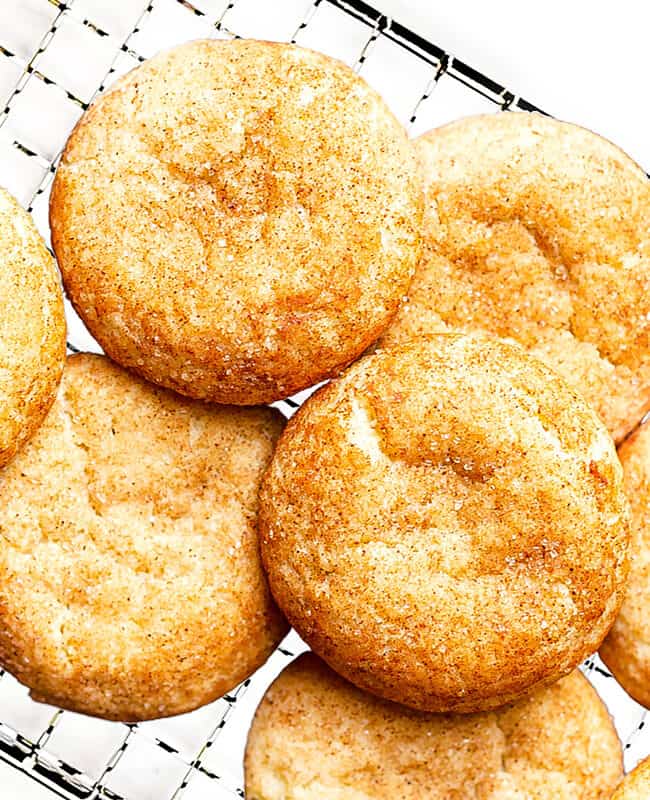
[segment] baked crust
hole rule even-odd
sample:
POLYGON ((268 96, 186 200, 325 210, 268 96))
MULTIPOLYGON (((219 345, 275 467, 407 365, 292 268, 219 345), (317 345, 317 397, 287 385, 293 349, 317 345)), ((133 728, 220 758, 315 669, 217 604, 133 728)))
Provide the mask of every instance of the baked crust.
POLYGON ((424 253, 406 303, 382 340, 383 346, 420 335, 448 330, 481 331, 514 339, 559 372, 596 410, 618 443, 634 428, 650 405, 650 239, 647 234, 650 217, 650 182, 641 168, 612 143, 583 128, 536 114, 520 112, 470 117, 429 132, 415 141, 425 184, 424 253))
POLYGON ((144 383, 101 356, 83 355, 69 357, 56 401, 36 436, 3 471, 0 492, 0 663, 31 689, 34 699, 109 719, 134 721, 185 712, 216 699, 250 675, 266 659, 288 629, 271 598, 261 567, 255 526, 258 483, 282 427, 282 418, 275 410, 207 406, 144 383))
POLYGON ((327 56, 291 45, 241 40, 191 42, 161 53, 124 77, 83 115, 67 144, 53 186, 50 214, 54 245, 68 294, 82 319, 110 357, 146 378, 189 396, 225 403, 252 404, 277 400, 333 375, 364 351, 387 326, 408 288, 421 250, 422 191, 414 151, 403 129, 378 94, 349 68, 327 56))
POLYGON ((630 573, 624 601, 618 616, 600 651, 602 658, 626 691, 639 703, 650 709, 650 426, 643 424, 619 448, 619 455, 623 468, 626 493, 631 505, 630 573))
POLYGON ((419 713, 373 697, 346 683, 313 654, 305 654, 288 667, 268 690, 259 707, 249 735, 245 762, 246 796, 249 800, 280 800, 299 796, 301 800, 342 799, 465 800, 524 797, 539 800, 608 800, 622 776, 622 751, 613 724, 601 700, 579 670, 510 707, 477 715, 432 715, 419 713))
POLYGON ((612 797, 612 800, 646 800, 650 795, 650 759, 647 759, 641 763, 629 774, 626 777, 612 797))
POLYGON ((599 647, 621 604, 628 568, 629 512, 622 484, 622 471, 610 436, 591 408, 551 370, 516 345, 480 336, 442 334, 367 356, 307 401, 285 429, 261 486, 259 518, 262 556, 276 600, 298 632, 331 667, 363 689, 422 710, 471 712, 497 707, 566 674, 599 647))
POLYGON ((62 295, 57 268, 30 216, 6 190, 0 188, 0 466, 11 460, 22 446, 37 430, 54 399, 65 359, 65 324, 62 295))

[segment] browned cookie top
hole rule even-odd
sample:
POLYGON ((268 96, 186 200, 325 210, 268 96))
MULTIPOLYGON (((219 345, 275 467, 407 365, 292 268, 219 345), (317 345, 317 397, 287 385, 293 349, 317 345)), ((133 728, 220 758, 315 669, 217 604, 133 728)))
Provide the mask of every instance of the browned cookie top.
POLYGON ((0 466, 6 463, 35 432, 53 402, 65 359, 65 325, 62 294, 57 269, 29 214, 4 189, 0 189, 0 466))
POLYGON ((591 408, 551 370, 517 346, 479 336, 448 334, 425 338, 396 349, 380 351, 354 364, 343 376, 315 394, 289 423, 262 484, 260 512, 262 554, 274 596, 292 624, 319 655, 351 682, 389 699, 429 711, 492 709, 564 674, 597 649, 620 607, 627 573, 628 513, 621 468, 610 436, 591 408))
POLYGON ((194 41, 161 53, 125 77, 94 104, 71 135, 58 170, 51 201, 53 241, 70 297, 87 325, 111 357, 149 379, 193 397, 244 404, 276 400, 331 375, 355 358, 382 332, 408 288, 421 248, 422 191, 414 152, 403 129, 378 94, 346 66, 326 56, 295 46, 249 41, 194 41))
POLYGON ((650 181, 640 168, 616 146, 587 130, 536 114, 510 113, 466 118, 423 135, 416 144, 425 186, 424 254, 406 304, 382 341, 385 345, 415 336, 452 329, 484 331, 504 337, 512 337, 559 372, 594 407, 618 442, 639 421, 650 402, 650 181))
POLYGON ((258 485, 282 426, 281 416, 272 410, 208 406, 147 384, 100 356, 80 355, 68 359, 57 398, 37 435, 0 475, 0 663, 30 688, 36 699, 101 717, 129 721, 182 713, 215 699, 250 675, 266 658, 288 629, 272 601, 260 564, 256 526, 258 485))
POLYGON ((627 692, 640 703, 650 708, 650 425, 644 424, 619 447, 619 455, 623 468, 626 493, 630 502, 632 514, 630 553, 630 573, 625 598, 619 614, 601 649, 601 655, 627 692))
POLYGON ((267 692, 257 712, 248 741, 245 764, 246 800, 284 800, 295 797, 304 800, 373 800, 451 800, 608 800, 622 775, 622 749, 606 709, 589 683, 578 671, 518 703, 495 712, 461 716, 422 714, 376 698, 346 683, 313 654, 304 655, 286 669, 267 692))

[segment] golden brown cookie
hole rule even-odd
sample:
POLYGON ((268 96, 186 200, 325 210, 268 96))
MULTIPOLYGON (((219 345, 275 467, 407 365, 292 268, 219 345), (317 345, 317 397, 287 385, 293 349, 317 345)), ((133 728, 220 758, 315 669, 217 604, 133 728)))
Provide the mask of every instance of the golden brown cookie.
POLYGON ((215 699, 250 675, 264 661, 288 629, 272 600, 261 568, 256 530, 258 485, 282 426, 280 414, 270 409, 242 409, 210 406, 184 399, 138 380, 102 356, 80 355, 68 359, 57 399, 37 435, 0 475, 0 663, 31 689, 33 698, 104 718, 132 721, 185 712, 215 699))
POLYGON ((420 136, 416 145, 425 184, 424 252, 409 298, 382 341, 385 346, 422 334, 449 330, 482 331, 513 338, 558 371, 593 406, 617 441, 633 428, 650 405, 650 189, 648 177, 624 152, 590 131, 537 114, 509 113, 467 118, 420 136))
POLYGON ((262 553, 274 597, 300 635, 341 675, 377 695, 427 711, 477 711, 497 707, 568 673, 598 647, 620 607, 627 573, 628 509, 622 486, 622 471, 610 436, 591 408, 551 370, 517 346, 477 335, 438 335, 366 357, 310 399, 286 427, 262 484, 259 509, 262 553))
POLYGON ((160 54, 123 78, 87 112, 70 138, 57 173, 51 200, 52 239, 70 298, 95 337, 113 359, 151 380, 188 396, 246 405, 279 399, 330 376, 357 357, 384 330, 409 286, 421 249, 422 190, 413 149, 403 129, 378 94, 349 68, 326 56, 291 45, 239 40, 235 41, 194 41, 160 54))
POLYGON ((298 797, 302 800, 363 800, 395 798, 402 800, 525 800, 608 800, 622 775, 622 749, 607 710, 590 684, 577 670, 558 682, 507 708, 475 715, 434 715, 417 712, 373 697, 346 683, 313 654, 305 654, 288 667, 268 690, 257 711, 249 737, 245 762, 247 800, 285 800, 298 797))
POLYGON ((0 466, 8 462, 37 429, 53 402, 65 359, 65 324, 62 294, 56 267, 30 216, 7 191, 0 188, 0 466))
POLYGON ((636 767, 624 780, 610 800, 648 800, 650 797, 650 759, 647 759, 636 767))
POLYGON ((626 492, 631 505, 632 515, 630 554, 630 574, 624 602, 617 618, 600 651, 602 658, 628 693, 638 702, 650 708, 650 425, 644 424, 619 447, 619 456, 623 467, 626 492))

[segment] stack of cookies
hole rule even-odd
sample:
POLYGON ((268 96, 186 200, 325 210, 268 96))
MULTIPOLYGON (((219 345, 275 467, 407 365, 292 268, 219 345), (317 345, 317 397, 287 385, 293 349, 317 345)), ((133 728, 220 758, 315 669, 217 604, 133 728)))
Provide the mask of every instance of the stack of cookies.
MULTIPOLYGON (((267 691, 252 726, 245 761, 248 800, 418 798, 609 800, 622 777, 621 747, 605 706, 575 667, 603 644, 602 656, 631 695, 650 706, 650 434, 639 424, 650 407, 650 183, 640 168, 614 146, 591 132, 535 114, 513 113, 465 119, 411 141, 377 93, 340 62, 294 46, 240 40, 193 42, 160 54, 126 76, 92 105, 71 135, 55 177, 50 212, 53 245, 68 297, 107 356, 75 355, 65 361, 62 299, 53 262, 26 214, 0 193, 0 304, 0 662, 44 702, 108 719, 138 721, 190 711, 221 696, 257 670, 292 625, 310 647, 267 691), (329 379, 289 421, 266 405, 329 379)), ((644 797, 642 769, 615 797, 644 797)))

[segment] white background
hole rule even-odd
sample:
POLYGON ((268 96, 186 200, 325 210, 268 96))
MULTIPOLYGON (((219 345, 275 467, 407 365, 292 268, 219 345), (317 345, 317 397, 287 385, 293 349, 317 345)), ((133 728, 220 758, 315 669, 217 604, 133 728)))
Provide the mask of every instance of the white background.
POLYGON ((440 46, 555 116, 590 127, 623 147, 650 172, 650 2, 646 0, 376 0, 374 5, 425 36, 440 46))

